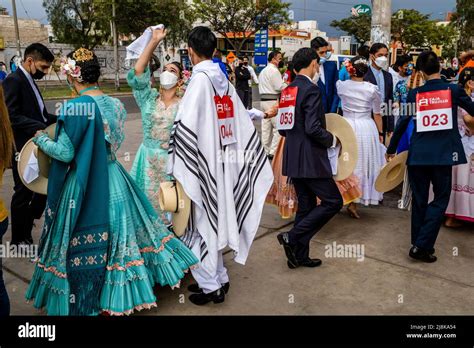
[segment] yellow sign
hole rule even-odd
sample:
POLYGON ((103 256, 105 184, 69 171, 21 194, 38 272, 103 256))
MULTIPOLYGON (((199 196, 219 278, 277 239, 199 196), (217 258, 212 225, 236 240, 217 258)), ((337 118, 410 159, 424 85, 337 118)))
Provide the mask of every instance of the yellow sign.
POLYGON ((5 46, 4 39, 1 35, 0 37, 0 49, 5 49, 5 46))
POLYGON ((230 52, 226 57, 226 59, 228 64, 232 64, 236 58, 235 54, 232 52, 230 52))

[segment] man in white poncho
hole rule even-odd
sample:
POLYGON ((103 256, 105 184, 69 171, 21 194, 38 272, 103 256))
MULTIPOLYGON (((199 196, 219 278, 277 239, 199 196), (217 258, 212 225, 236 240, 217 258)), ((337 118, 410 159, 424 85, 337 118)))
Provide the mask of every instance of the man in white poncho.
POLYGON ((193 251, 200 260, 199 267, 191 272, 197 283, 188 288, 194 294, 189 297, 195 305, 203 305, 210 302, 222 303, 229 288, 229 278, 223 263, 222 249, 229 247, 234 251, 235 261, 244 265, 259 224, 266 196, 273 181, 273 174, 256 130, 234 88, 228 81, 218 65, 212 62, 212 55, 218 41, 210 29, 205 27, 196 27, 191 32, 188 39, 188 51, 193 67, 193 74, 181 103, 175 122, 170 143, 168 170, 182 186, 192 202, 191 216, 185 235, 181 238, 193 251))

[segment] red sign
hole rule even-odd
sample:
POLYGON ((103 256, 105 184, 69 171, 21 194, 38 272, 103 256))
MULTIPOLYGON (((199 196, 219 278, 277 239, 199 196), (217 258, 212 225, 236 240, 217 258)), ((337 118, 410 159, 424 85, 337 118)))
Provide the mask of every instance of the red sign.
POLYGON ((298 87, 294 86, 292 87, 288 87, 283 90, 281 94, 278 112, 276 122, 277 129, 282 130, 288 130, 294 128, 295 114, 295 108, 297 95, 298 91, 298 87))
POLYGON ((451 89, 442 90, 418 93, 416 98, 417 118, 416 116, 417 124, 417 132, 423 132, 453 129, 452 100, 451 89))
POLYGON ((237 142, 235 136, 235 123, 233 103, 231 98, 228 94, 221 97, 217 95, 213 97, 214 99, 216 107, 218 119, 219 135, 223 146, 235 143, 237 142))

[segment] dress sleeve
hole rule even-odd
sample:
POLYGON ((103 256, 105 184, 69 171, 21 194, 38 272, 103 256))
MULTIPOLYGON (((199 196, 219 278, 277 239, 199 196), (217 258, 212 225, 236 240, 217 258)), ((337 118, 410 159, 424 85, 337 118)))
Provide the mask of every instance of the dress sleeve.
POLYGON ((71 162, 73 160, 75 152, 74 151, 74 147, 71 141, 65 131, 61 128, 58 138, 57 142, 51 139, 45 134, 43 134, 34 138, 33 141, 41 150, 51 157, 57 160, 67 163, 71 162))
POLYGON ((156 88, 152 88, 150 82, 151 75, 148 65, 142 74, 138 76, 136 74, 135 69, 131 69, 128 73, 127 77, 127 81, 129 85, 132 89, 134 97, 138 105, 142 112, 146 109, 147 103, 151 100, 155 101, 159 94, 156 88))
POLYGON ((381 107, 382 101, 377 86, 373 86, 373 98, 372 109, 374 113, 381 113, 381 107))

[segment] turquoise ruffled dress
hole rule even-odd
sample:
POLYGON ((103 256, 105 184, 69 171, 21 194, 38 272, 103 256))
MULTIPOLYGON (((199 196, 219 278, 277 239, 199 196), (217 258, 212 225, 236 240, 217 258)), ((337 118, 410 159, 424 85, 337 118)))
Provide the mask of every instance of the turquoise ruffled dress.
POLYGON ((150 80, 150 71, 148 66, 142 75, 138 76, 135 73, 135 69, 130 70, 127 77, 128 84, 132 87, 133 93, 137 104, 141 110, 143 131, 143 141, 139 148, 134 161, 130 174, 137 184, 146 195, 156 210, 168 224, 167 217, 161 211, 158 203, 160 182, 170 180, 170 178, 166 173, 166 169, 168 158, 168 151, 170 136, 174 121, 179 107, 179 102, 167 107, 164 104, 159 98, 159 94, 157 90, 151 87, 150 80))
MULTIPOLYGON (((198 261, 192 252, 168 230, 145 195, 118 161, 115 156, 124 138, 123 129, 126 113, 122 103, 117 99, 106 96, 94 96, 93 98, 99 109, 103 124, 108 156, 109 206, 109 231, 95 234, 73 232, 75 219, 80 212, 75 212, 69 205, 78 199, 79 192, 75 169, 71 166, 61 192, 57 213, 44 228, 41 244, 42 245, 32 281, 27 291, 26 298, 30 300, 34 299, 34 307, 45 308, 49 315, 70 315, 70 301, 74 298, 68 278, 68 270, 83 263, 106 263, 106 270, 101 287, 98 310, 88 312, 78 311, 86 315, 95 315, 104 312, 114 315, 130 314, 136 310, 148 309, 156 306, 156 298, 153 292, 154 285, 178 287, 187 270, 196 265, 198 261), (73 248, 98 243, 108 243, 107 254, 82 258, 70 258, 70 252, 73 248)), ((61 130, 56 141, 51 140, 45 135, 38 136, 34 141, 43 151, 56 160, 74 163, 74 156, 78 149, 73 146, 66 133, 61 130)), ((46 215, 50 214, 47 207, 46 215)))

